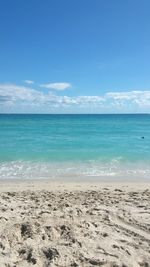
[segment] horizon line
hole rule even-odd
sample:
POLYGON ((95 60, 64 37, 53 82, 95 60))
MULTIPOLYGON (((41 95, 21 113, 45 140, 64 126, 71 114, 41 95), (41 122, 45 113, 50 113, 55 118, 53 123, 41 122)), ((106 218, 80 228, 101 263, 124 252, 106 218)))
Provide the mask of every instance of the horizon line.
POLYGON ((150 113, 0 113, 0 115, 150 115, 150 113))

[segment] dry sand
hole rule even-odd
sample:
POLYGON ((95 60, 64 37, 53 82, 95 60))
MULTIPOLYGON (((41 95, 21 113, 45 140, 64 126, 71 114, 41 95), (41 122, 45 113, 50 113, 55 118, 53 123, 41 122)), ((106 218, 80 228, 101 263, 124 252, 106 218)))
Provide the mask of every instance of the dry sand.
POLYGON ((142 266, 146 267, 150 266, 150 184, 134 183, 133 184, 125 183, 120 184, 116 183, 79 184, 39 182, 4 182, 0 181, 0 267, 22 267, 39 266, 44 267, 53 266, 68 266, 72 267, 83 266, 88 267, 92 266, 119 267, 137 267, 142 266))

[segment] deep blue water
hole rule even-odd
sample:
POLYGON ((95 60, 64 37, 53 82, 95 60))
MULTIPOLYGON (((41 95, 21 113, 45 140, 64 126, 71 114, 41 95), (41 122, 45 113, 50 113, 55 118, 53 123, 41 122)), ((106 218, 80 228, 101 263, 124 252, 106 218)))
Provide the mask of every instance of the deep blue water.
POLYGON ((63 176, 93 176, 100 177, 105 176, 109 177, 134 175, 148 178, 150 173, 150 115, 72 115, 4 115, 0 114, 0 178, 45 178, 63 176))

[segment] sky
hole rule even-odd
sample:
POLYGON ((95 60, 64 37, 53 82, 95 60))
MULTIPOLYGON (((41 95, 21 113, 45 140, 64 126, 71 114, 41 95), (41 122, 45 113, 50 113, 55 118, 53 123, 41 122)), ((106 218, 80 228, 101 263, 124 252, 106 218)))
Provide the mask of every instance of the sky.
POLYGON ((150 0, 114 0, 0 0, 0 113, 150 113, 150 18, 149 14, 150 8, 150 0))

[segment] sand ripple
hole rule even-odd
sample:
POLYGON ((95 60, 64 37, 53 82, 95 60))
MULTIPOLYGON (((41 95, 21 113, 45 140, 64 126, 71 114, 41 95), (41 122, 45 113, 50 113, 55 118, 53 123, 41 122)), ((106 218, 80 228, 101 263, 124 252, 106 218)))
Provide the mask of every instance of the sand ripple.
POLYGON ((14 267, 39 266, 44 267, 53 266, 64 267, 62 266, 77 267, 82 266, 87 267, 94 266, 117 267, 150 267, 150 190, 146 189, 138 189, 134 190, 127 187, 119 187, 114 188, 108 187, 93 188, 85 190, 63 190, 59 191, 49 190, 4 192, 0 193, 0 267, 14 267))

